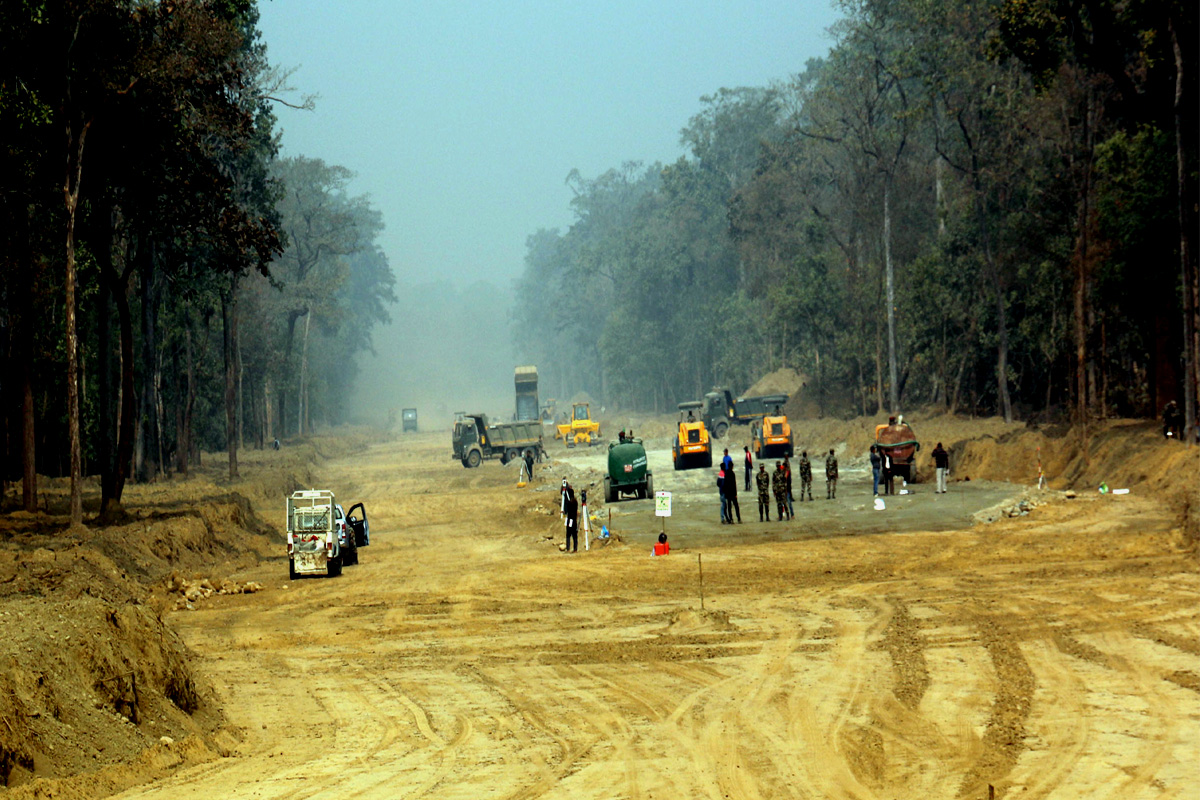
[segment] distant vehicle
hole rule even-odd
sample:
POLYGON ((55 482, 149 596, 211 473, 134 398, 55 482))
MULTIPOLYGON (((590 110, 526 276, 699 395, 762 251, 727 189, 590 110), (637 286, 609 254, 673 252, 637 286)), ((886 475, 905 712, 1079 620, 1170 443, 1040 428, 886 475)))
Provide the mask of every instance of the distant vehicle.
POLYGON ((793 457, 793 438, 791 429, 786 416, 775 416, 767 415, 762 420, 751 423, 752 441, 752 449, 757 459, 789 458, 793 457))
POLYGON ((538 377, 537 366, 517 366, 515 371, 516 412, 513 421, 540 420, 540 409, 538 399, 538 377))
POLYGON ((699 401, 692 401, 678 404, 679 414, 678 432, 672 444, 672 457, 675 470, 708 467, 712 467, 712 449, 708 431, 701 414, 703 403, 699 401))
POLYGON ((892 460, 892 474, 901 478, 907 482, 915 482, 916 475, 915 464, 915 454, 921 448, 911 427, 903 421, 903 416, 896 418, 890 418, 888 424, 880 424, 875 427, 875 443, 878 449, 890 455, 892 460))
POLYGON ((286 540, 289 563, 289 578, 294 579, 302 575, 324 574, 333 577, 341 574, 344 561, 343 538, 344 516, 331 491, 321 490, 303 490, 294 492, 286 500, 286 540), (339 514, 343 523, 337 522, 339 514))
POLYGON ((604 479, 604 496, 606 502, 614 502, 620 499, 622 494, 633 494, 638 500, 653 496, 653 475, 647 464, 647 455, 641 439, 626 438, 622 441, 608 444, 608 473, 604 479))
POLYGON ((590 404, 586 403, 573 403, 570 419, 558 424, 556 428, 555 438, 564 440, 569 448, 581 443, 593 444, 598 441, 600 434, 600 423, 592 420, 590 416, 590 404))
POLYGON ((504 464, 521 457, 529 449, 539 461, 545 453, 540 420, 489 425, 486 414, 464 414, 462 420, 456 421, 452 433, 453 457, 461 461, 464 467, 471 468, 478 467, 484 459, 497 458, 504 464))
POLYGON ((722 438, 732 424, 748 424, 769 414, 779 415, 790 396, 786 394, 779 394, 734 398, 727 387, 716 387, 713 391, 705 394, 703 404, 703 418, 716 439, 722 438))
POLYGON ((407 408, 402 410, 402 432, 418 432, 418 418, 417 409, 413 408, 407 408))

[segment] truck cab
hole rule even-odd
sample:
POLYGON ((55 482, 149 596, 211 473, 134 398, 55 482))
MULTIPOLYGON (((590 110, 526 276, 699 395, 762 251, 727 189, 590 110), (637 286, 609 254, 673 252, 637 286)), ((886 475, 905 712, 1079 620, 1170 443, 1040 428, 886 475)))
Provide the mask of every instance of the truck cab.
POLYGON ((703 418, 703 401, 692 401, 678 404, 679 415, 678 432, 672 444, 672 456, 675 470, 705 467, 712 467, 712 451, 709 433, 703 418))
POLYGON ((418 422, 417 409, 413 408, 406 408, 402 410, 402 432, 418 432, 418 422))
POLYGON ((473 467, 478 467, 483 458, 482 447, 487 445, 487 415, 462 413, 462 417, 455 422, 452 435, 453 457, 462 462, 464 466, 473 467))

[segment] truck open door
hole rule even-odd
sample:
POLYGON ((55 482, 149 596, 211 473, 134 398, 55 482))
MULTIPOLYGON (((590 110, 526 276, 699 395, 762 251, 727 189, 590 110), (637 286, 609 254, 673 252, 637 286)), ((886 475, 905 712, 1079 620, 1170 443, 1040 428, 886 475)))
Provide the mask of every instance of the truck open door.
POLYGON ((369 545, 369 525, 364 504, 360 502, 351 506, 347 514, 347 523, 353 532, 355 543, 357 547, 364 547, 369 545))

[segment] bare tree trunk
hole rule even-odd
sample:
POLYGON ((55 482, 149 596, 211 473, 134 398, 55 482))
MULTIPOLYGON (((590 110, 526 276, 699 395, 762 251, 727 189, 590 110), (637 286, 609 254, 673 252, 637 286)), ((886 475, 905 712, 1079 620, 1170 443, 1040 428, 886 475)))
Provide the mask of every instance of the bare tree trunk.
POLYGON ((78 380, 78 337, 76 319, 76 279, 75 225, 82 171, 82 159, 86 137, 91 120, 83 123, 77 135, 73 125, 69 122, 66 127, 68 154, 63 191, 67 215, 66 241, 65 308, 67 367, 68 432, 70 471, 70 521, 73 526, 82 525, 82 461, 80 419, 80 402, 78 380))
MULTIPOLYGON (((235 357, 236 395, 237 445, 239 450, 244 450, 244 414, 245 410, 244 401, 244 366, 242 362, 240 326, 236 325, 236 318, 235 321, 234 353, 235 357)), ((233 300, 236 304, 236 293, 233 300)))
POLYGON ((134 380, 134 344, 132 314, 130 306, 128 278, 133 272, 127 268, 122 270, 122 278, 112 296, 117 309, 120 332, 120 405, 116 460, 112 502, 120 504, 124 486, 132 472, 136 421, 136 398, 134 380))
POLYGON ((306 433, 305 422, 307 415, 306 401, 307 397, 307 349, 311 318, 311 312, 306 312, 304 332, 302 343, 301 364, 298 399, 298 433, 302 435, 306 433))
POLYGON ((141 457, 137 477, 140 482, 148 482, 157 477, 158 471, 153 461, 158 450, 158 444, 155 440, 157 407, 154 376, 156 371, 157 343, 157 278, 153 242, 147 242, 139 247, 141 291, 141 326, 142 330, 141 357, 143 373, 142 400, 140 404, 139 424, 141 457))
MULTIPOLYGON (((31 513, 37 511, 37 483, 36 460, 35 414, 32 380, 31 359, 25 357, 22 361, 21 374, 22 400, 22 455, 23 469, 22 492, 22 508, 31 513)), ((21 335, 28 336, 24 330, 21 335)))
POLYGON ((895 328, 895 302, 894 269, 891 252, 890 177, 885 182, 883 200, 885 268, 886 274, 888 347, 889 371, 889 405, 892 415, 900 414, 900 407, 895 328))
POLYGON ((1183 437, 1189 444, 1197 442, 1197 401, 1200 390, 1200 326, 1198 316, 1200 309, 1200 275, 1194 260, 1192 241, 1196 225, 1196 198, 1191 186, 1192 169, 1189 163, 1188 141, 1194 144, 1194 136, 1187 126, 1194 123, 1194 89, 1190 92, 1184 88, 1188 72, 1179 38, 1177 15, 1173 13, 1169 24, 1176 70, 1176 79, 1174 103, 1174 122, 1177 163, 1177 195, 1180 229, 1180 272, 1183 297, 1184 367, 1184 405, 1185 423, 1183 437), (1192 103, 1191 111, 1185 112, 1184 103, 1192 103))
POLYGON ((229 479, 238 478, 237 452, 238 448, 237 423, 237 390, 235 373, 236 361, 235 343, 237 338, 236 299, 236 277, 231 290, 222 300, 223 345, 224 367, 226 426, 226 441, 228 456, 229 479))

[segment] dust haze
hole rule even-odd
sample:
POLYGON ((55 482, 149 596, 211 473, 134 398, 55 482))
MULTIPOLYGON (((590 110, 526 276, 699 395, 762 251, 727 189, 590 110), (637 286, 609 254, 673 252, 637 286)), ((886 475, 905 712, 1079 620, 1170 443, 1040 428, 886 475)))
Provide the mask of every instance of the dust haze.
POLYGON ((496 419, 509 419, 513 413, 513 370, 517 363, 510 317, 514 292, 510 288, 483 281, 469 283, 446 281, 397 285, 397 303, 389 309, 391 322, 373 330, 374 353, 363 352, 356 357, 359 369, 350 406, 354 422, 385 427, 391 413, 398 420, 400 408, 417 407, 422 429, 445 426, 452 420, 454 410, 481 411, 496 419))

